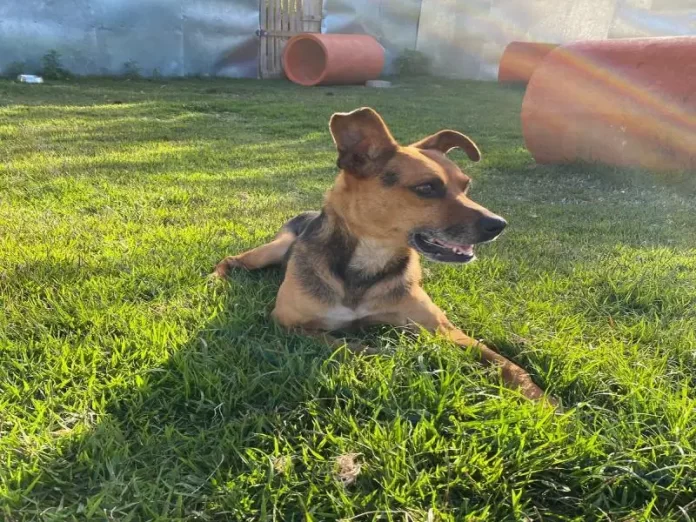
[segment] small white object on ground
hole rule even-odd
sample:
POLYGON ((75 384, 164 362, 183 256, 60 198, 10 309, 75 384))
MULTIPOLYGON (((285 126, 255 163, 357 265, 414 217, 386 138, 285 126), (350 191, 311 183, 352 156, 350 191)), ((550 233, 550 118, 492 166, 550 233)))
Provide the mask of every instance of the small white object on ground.
POLYGON ((44 81, 42 77, 40 76, 24 74, 22 74, 17 77, 20 82, 36 84, 43 83, 44 81))
POLYGON ((364 84, 368 87, 381 88, 388 88, 392 86, 391 82, 382 80, 369 80, 364 84))

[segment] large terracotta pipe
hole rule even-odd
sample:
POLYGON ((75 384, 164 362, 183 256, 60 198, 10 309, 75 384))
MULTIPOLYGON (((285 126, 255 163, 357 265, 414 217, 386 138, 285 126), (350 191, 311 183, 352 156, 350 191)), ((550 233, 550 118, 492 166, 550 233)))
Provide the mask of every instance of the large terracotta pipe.
POLYGON ((580 42, 562 46, 548 54, 531 77, 523 102, 521 115, 523 132, 526 145, 538 163, 551 164, 584 161, 657 170, 696 170, 696 37, 670 37, 580 42))
POLYGON ((499 83, 514 83, 527 84, 532 74, 541 62, 559 44, 527 42, 519 42, 515 41, 507 45, 504 51, 499 65, 498 76, 499 83))
POLYGON ((288 41, 283 53, 283 68, 288 78, 295 83, 306 86, 336 84, 356 84, 375 79, 381 74, 385 62, 384 50, 376 39, 369 35, 304 33, 295 36, 288 41))

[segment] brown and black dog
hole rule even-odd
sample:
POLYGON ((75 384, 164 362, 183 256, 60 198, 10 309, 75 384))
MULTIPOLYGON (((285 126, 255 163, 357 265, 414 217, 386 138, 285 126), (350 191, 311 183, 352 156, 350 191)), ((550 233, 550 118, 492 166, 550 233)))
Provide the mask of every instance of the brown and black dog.
POLYGON ((525 370, 491 349, 466 335, 453 325, 422 289, 419 253, 434 261, 464 264, 474 259, 473 245, 495 239, 507 225, 505 220, 468 198, 470 180, 445 154, 458 146, 474 161, 480 161, 480 151, 471 139, 457 131, 443 130, 408 146, 398 145, 380 116, 368 107, 350 112, 334 114, 330 120, 330 130, 337 148, 339 173, 333 188, 328 191, 321 212, 306 212, 290 220, 270 243, 235 256, 227 257, 217 265, 214 275, 225 276, 231 268, 255 269, 283 263, 286 270, 272 315, 282 326, 315 335, 352 326, 383 323, 401 326, 418 325, 430 331, 443 334, 459 345, 476 351, 483 362, 500 366, 505 383, 529 398, 540 399, 545 395, 525 370))

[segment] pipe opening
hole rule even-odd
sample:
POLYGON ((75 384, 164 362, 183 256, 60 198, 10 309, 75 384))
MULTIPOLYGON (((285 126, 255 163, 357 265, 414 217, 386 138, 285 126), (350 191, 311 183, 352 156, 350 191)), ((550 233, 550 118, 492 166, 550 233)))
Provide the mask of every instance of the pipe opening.
POLYGON ((302 38, 289 43, 286 51, 284 55, 286 73, 291 80, 302 85, 314 85, 319 82, 326 68, 326 54, 321 44, 314 40, 309 38, 302 38))

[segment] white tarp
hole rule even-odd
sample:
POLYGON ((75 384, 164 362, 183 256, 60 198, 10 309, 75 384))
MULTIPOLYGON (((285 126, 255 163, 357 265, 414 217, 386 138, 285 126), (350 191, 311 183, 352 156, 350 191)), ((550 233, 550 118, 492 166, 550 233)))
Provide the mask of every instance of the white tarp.
POLYGON ((422 4, 417 43, 417 49, 429 56, 438 75, 475 79, 495 79, 501 55, 508 43, 515 40, 555 43, 565 43, 577 40, 594 40, 646 36, 671 36, 696 35, 696 0, 422 0, 422 4))
POLYGON ((26 62, 30 71, 39 68, 41 57, 51 50, 56 50, 61 54, 63 66, 77 74, 98 75, 119 74, 124 71, 124 64, 129 63, 144 75, 160 74, 164 76, 205 75, 218 75, 236 77, 257 77, 258 57, 259 0, 0 0, 0 71, 15 61, 26 62))
POLYGON ((374 36, 385 49, 386 73, 392 72, 393 61, 406 49, 415 49, 417 39, 421 0, 324 0, 322 27, 322 33, 351 33, 368 34, 374 36))

